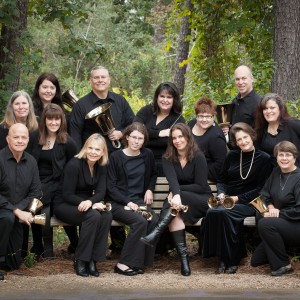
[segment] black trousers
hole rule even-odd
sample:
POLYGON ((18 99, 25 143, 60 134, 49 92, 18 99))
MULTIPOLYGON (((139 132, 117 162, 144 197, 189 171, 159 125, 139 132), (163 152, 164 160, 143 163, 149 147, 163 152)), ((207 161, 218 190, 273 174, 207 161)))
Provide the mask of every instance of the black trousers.
POLYGON ((230 266, 235 266, 240 264, 240 260, 247 255, 247 253, 243 235, 243 222, 246 217, 253 216, 255 215, 255 209, 245 204, 237 204, 231 209, 225 209, 222 205, 214 209, 209 209, 205 218, 204 223, 201 227, 202 253, 203 257, 217 257, 227 265, 230 266))
POLYGON ((123 205, 113 203, 112 212, 114 220, 119 221, 129 226, 129 232, 124 244, 120 257, 119 262, 128 266, 141 268, 145 266, 152 266, 154 261, 155 247, 151 247, 146 245, 140 241, 140 238, 147 235, 149 233, 154 229, 158 221, 158 217, 151 208, 148 207, 148 211, 152 212, 153 216, 152 221, 147 221, 142 215, 136 212, 132 211, 125 210, 123 205))
POLYGON ((75 258, 81 260, 88 262, 92 260, 97 261, 102 261, 106 260, 106 253, 107 247, 108 235, 112 220, 112 216, 110 212, 100 212, 91 208, 85 212, 79 212, 77 206, 73 206, 67 203, 63 203, 54 206, 54 214, 61 220, 71 225, 77 226, 81 226, 79 237, 78 245, 75 254, 75 258))
POLYGON ((23 229, 22 225, 17 217, 13 213, 13 211, 5 209, 0 209, 0 267, 4 269, 9 270, 18 269, 21 263, 21 256, 23 237, 23 229))
POLYGON ((290 262, 289 257, 286 250, 286 246, 300 246, 300 222, 296 222, 290 221, 280 218, 263 218, 259 220, 257 225, 259 234, 262 241, 254 251, 252 256, 251 263, 254 266, 256 266, 269 263, 273 271, 278 269, 284 266, 287 266, 290 262))

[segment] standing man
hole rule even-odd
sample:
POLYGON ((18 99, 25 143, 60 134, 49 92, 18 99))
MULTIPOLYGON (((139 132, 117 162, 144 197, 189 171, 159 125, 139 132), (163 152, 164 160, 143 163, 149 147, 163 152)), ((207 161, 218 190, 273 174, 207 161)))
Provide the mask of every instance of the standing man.
MULTIPOLYGON (((37 164, 35 159, 30 155, 24 151, 28 145, 29 139, 29 133, 27 127, 19 122, 10 127, 7 137, 7 146, 0 151, 0 268, 7 270, 11 270, 19 268, 21 261, 21 252, 23 237, 23 229, 20 220, 30 226, 33 221, 33 217, 31 213, 26 210, 29 206, 32 199, 41 197, 42 193, 37 164)), ((0 272, 0 280, 4 280, 4 275, 0 272)))
MULTIPOLYGON (((94 119, 85 119, 86 115, 95 108, 106 103, 111 103, 110 108, 115 127, 115 130, 105 137, 109 153, 111 153, 116 150, 112 145, 111 141, 119 140, 123 137, 122 130, 132 123, 135 116, 131 108, 125 98, 122 96, 113 92, 109 91, 110 82, 110 78, 108 70, 101 66, 96 66, 91 71, 89 80, 91 85, 92 91, 82 98, 77 101, 72 110, 69 122, 69 132, 71 136, 75 141, 79 150, 90 135, 94 133, 101 133, 100 129, 94 119)), ((120 252, 125 241, 126 237, 124 228, 112 227, 110 231, 112 244, 110 246, 110 250, 120 252)))
POLYGON ((113 119, 116 129, 107 136, 105 136, 109 152, 110 153, 115 150, 112 145, 111 141, 120 140, 122 137, 122 130, 132 123, 134 118, 134 114, 128 103, 123 96, 110 91, 109 92, 110 78, 108 70, 101 66, 96 66, 91 70, 89 81, 91 85, 92 91, 88 94, 77 101, 72 110, 69 122, 69 132, 71 136, 75 141, 79 150, 90 135, 94 133, 101 133, 100 129, 94 119, 85 119, 85 117, 90 111, 99 106, 106 103, 110 103, 112 104, 110 108, 113 119))
MULTIPOLYGON (((260 96, 254 91, 253 86, 253 81, 254 79, 251 70, 248 66, 244 65, 240 65, 240 66, 236 68, 234 75, 235 75, 235 82, 237 89, 239 92, 237 96, 232 100, 233 106, 231 122, 231 126, 238 122, 243 122, 248 124, 254 128, 254 123, 255 111, 258 104, 260 100, 260 96)), ((229 130, 229 126, 222 126, 222 129, 225 135, 227 135, 229 130)))

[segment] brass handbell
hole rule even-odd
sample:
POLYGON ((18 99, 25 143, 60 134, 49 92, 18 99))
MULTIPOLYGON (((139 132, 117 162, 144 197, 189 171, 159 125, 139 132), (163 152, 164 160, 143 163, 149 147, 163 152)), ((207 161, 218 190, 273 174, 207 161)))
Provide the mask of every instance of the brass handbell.
POLYGON ((170 212, 172 216, 176 216, 178 215, 180 211, 185 212, 183 213, 187 212, 189 207, 186 205, 179 205, 181 206, 177 206, 179 207, 177 208, 171 206, 170 208, 170 212))
POLYGON ((232 209, 234 207, 235 203, 232 197, 226 196, 225 197, 222 204, 221 203, 221 199, 218 197, 209 197, 208 202, 209 209, 210 208, 214 209, 216 208, 220 205, 224 205, 222 206, 226 209, 232 209))
POLYGON ((35 215, 37 212, 38 211, 43 207, 43 203, 41 202, 42 201, 36 198, 33 198, 29 207, 29 211, 33 214, 31 215, 35 215))
POLYGON ((217 114, 216 118, 217 117, 218 124, 221 126, 224 125, 229 125, 231 121, 231 120, 233 105, 232 103, 227 103, 229 104, 218 104, 216 110, 217 114))
POLYGON ((62 101, 64 105, 69 109, 67 110, 72 110, 72 109, 78 100, 79 100, 72 89, 69 89, 63 93, 62 96, 62 101))
POLYGON ((105 205, 105 208, 100 210, 101 209, 96 208, 95 204, 97 203, 95 203, 92 207, 92 209, 96 209, 100 211, 111 211, 112 207, 111 203, 107 203, 99 202, 105 205))
MULTIPOLYGON (((144 217, 145 217, 147 221, 151 221, 153 217, 152 213, 148 211, 147 210, 147 206, 139 206, 137 210, 135 211, 140 214, 144 217)), ((126 206, 124 206, 124 209, 127 210, 133 210, 130 207, 126 206)))
POLYGON ((46 222, 46 215, 44 212, 43 214, 37 215, 36 214, 33 218, 33 223, 36 224, 37 224, 45 226, 46 222))
POLYGON ((249 203, 252 206, 262 215, 264 215, 265 212, 268 212, 268 208, 265 203, 263 198, 264 197, 260 195, 249 203))

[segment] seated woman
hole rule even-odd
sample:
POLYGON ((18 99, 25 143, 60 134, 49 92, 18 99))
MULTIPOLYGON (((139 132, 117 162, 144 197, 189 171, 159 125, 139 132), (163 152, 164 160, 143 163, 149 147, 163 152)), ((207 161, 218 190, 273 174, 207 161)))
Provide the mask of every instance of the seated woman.
POLYGON ((126 148, 113 152, 110 156, 110 161, 108 167, 107 198, 112 204, 112 212, 114 220, 119 221, 129 226, 130 230, 124 244, 118 263, 114 268, 114 272, 124 275, 131 276, 144 273, 143 267, 152 266, 154 258, 154 249, 139 242, 140 238, 152 230, 156 225, 158 218, 150 207, 147 205, 147 210, 153 214, 152 220, 148 221, 145 217, 136 212, 140 206, 153 204, 153 189, 154 191, 157 176, 155 163, 153 153, 149 149, 142 147, 147 143, 148 139, 147 131, 144 125, 135 121, 125 129, 123 133, 123 141, 126 148))
MULTIPOLYGON (((44 257, 53 257, 52 244, 52 230, 50 227, 50 217, 52 214, 52 202, 56 193, 59 188, 60 181, 65 165, 76 153, 76 146, 74 141, 68 134, 66 120, 63 112, 60 106, 51 103, 44 108, 39 125, 39 136, 33 140, 32 151, 32 155, 36 158, 38 165, 40 178, 42 185, 43 195, 41 199, 43 206, 42 213, 46 213, 46 226, 32 224, 33 241, 33 245, 31 252, 44 257), (43 245, 42 238, 45 240, 43 245)), ((71 242, 68 248, 69 252, 74 253, 78 242, 77 230, 75 226, 65 226, 64 228, 71 242)))
POLYGON ((189 127, 181 122, 171 127, 167 150, 163 157, 163 166, 166 177, 169 183, 170 193, 163 206, 158 224, 153 232, 141 239, 142 242, 152 246, 156 245, 164 229, 168 226, 174 240, 176 248, 181 260, 181 274, 188 277, 191 273, 185 235, 185 222, 192 224, 196 223, 201 217, 204 217, 208 208, 207 199, 212 196, 210 188, 207 182, 207 165, 206 160, 202 152, 200 151, 189 127), (189 207, 187 212, 180 212, 176 215, 172 214, 170 210, 170 206, 179 210, 183 204, 189 207))
POLYGON ((216 182, 221 172, 226 155, 227 151, 225 138, 223 132, 219 126, 214 122, 214 118, 216 114, 216 109, 217 105, 210 99, 205 97, 203 97, 195 103, 195 107, 196 119, 193 120, 188 124, 191 129, 194 136, 199 147, 204 154, 207 161, 208 169, 208 179, 212 181, 216 182))
POLYGON ((75 269, 77 275, 86 277, 90 275, 98 278, 99 274, 96 265, 96 261, 101 261, 106 259, 106 254, 108 235, 112 219, 112 214, 108 211, 103 211, 106 207, 104 204, 100 203, 104 198, 106 190, 106 181, 108 157, 108 153, 105 139, 99 134, 92 134, 86 141, 82 149, 74 158, 69 161, 64 170, 61 187, 61 193, 55 198, 54 207, 54 214, 61 220, 73 226, 81 226, 79 237, 78 245, 75 252, 75 269))
POLYGON ((149 136, 149 141, 147 145, 147 148, 151 149, 154 155, 158 172, 158 176, 165 176, 163 171, 161 159, 166 150, 170 129, 175 123, 184 123, 185 121, 182 115, 182 106, 178 89, 175 84, 168 82, 162 82, 156 89, 154 94, 153 103, 143 107, 138 111, 134 120, 136 122, 140 122, 146 126, 149 136))
POLYGON ((255 267, 261 265, 269 263, 272 269, 271 276, 280 276, 289 273, 293 271, 286 249, 287 246, 300 246, 300 170, 296 165, 296 160, 298 156, 298 151, 295 145, 288 141, 282 141, 275 146, 274 151, 274 155, 277 160, 278 167, 274 169, 271 175, 266 182, 261 192, 267 206, 268 210, 258 222, 258 231, 262 241, 254 251, 251 261, 251 265, 255 267))
POLYGON ((217 191, 220 205, 216 208, 212 208, 208 210, 201 230, 202 242, 202 253, 203 257, 218 257, 220 261, 216 274, 223 273, 231 274, 237 271, 241 259, 247 255, 246 248, 243 238, 243 222, 246 217, 255 216, 255 209, 251 206, 247 204, 257 197, 271 171, 272 166, 270 156, 254 147, 254 143, 256 136, 255 131, 247 124, 242 122, 234 124, 230 131, 230 139, 236 149, 229 151, 226 157, 222 174, 217 183, 217 191), (222 205, 224 200, 225 196, 230 196, 235 206, 231 209, 227 209, 222 205))

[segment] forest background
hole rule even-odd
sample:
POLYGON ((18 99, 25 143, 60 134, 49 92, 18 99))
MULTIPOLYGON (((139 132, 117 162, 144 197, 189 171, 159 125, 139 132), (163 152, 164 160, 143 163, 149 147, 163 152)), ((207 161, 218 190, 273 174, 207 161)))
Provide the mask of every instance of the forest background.
POLYGON ((209 96, 218 103, 229 103, 237 93, 234 82, 234 69, 241 63, 245 63, 252 68, 255 79, 254 88, 261 95, 271 91, 279 93, 287 101, 290 112, 295 116, 300 117, 300 0, 294 0, 155 0, 0 0, 0 116, 3 115, 7 103, 13 91, 23 89, 31 95, 37 78, 43 72, 52 72, 58 76, 63 91, 72 88, 77 96, 82 97, 91 90, 88 82, 89 70, 96 65, 102 65, 109 69, 112 80, 112 89, 123 94, 135 112, 151 100, 158 84, 165 81, 174 81, 181 91, 185 117, 188 120, 194 117, 194 102, 202 96, 209 96))

